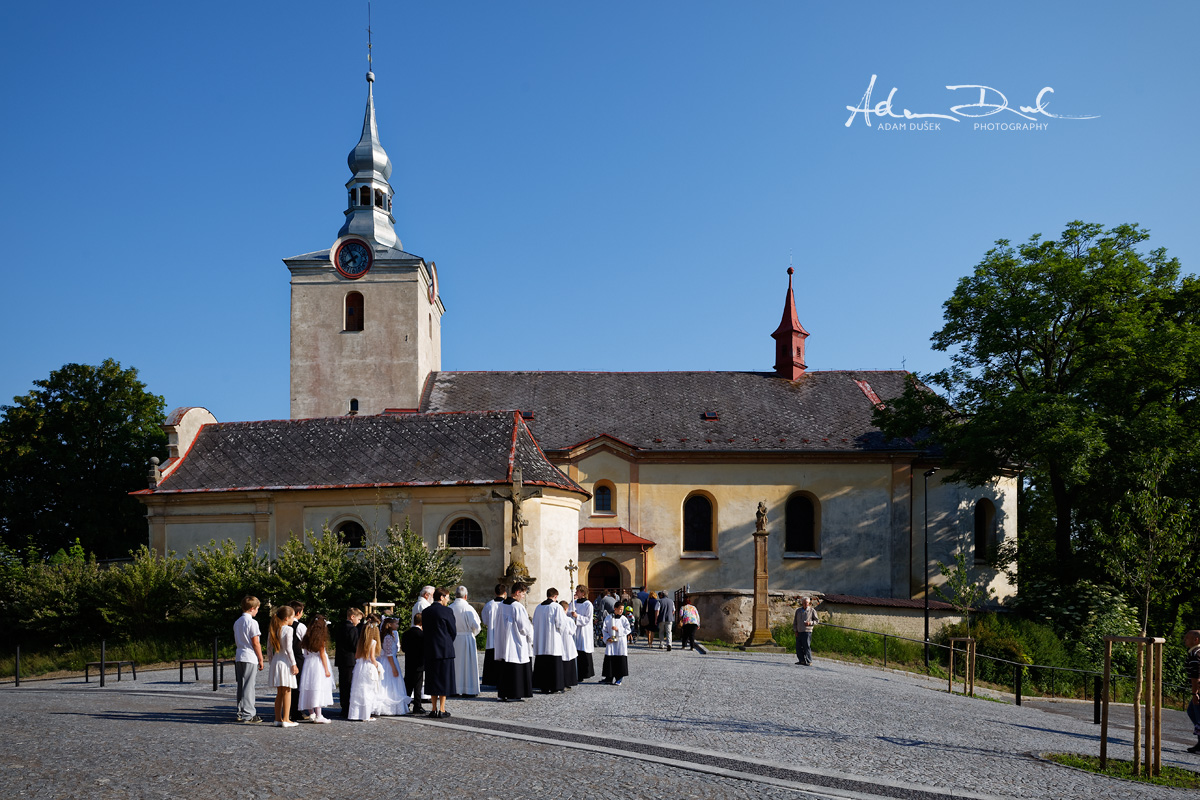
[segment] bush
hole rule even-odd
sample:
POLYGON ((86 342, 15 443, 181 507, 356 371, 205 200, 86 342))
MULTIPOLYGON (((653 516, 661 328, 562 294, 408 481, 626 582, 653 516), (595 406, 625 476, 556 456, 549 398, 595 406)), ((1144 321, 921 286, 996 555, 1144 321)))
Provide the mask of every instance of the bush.
POLYGON ((337 620, 351 602, 351 587, 359 577, 359 568, 350 557, 348 545, 326 526, 319 537, 307 530, 302 538, 291 536, 280 550, 275 572, 278 590, 285 603, 298 598, 305 602, 307 614, 323 613, 328 619, 337 620))
POLYGON ((169 635, 182 619, 182 614, 187 602, 187 593, 184 561, 175 557, 173 552, 164 557, 143 545, 133 554, 133 562, 102 571, 99 586, 99 612, 116 636, 128 639, 141 637, 169 635))
POLYGON ((190 610, 198 630, 209 637, 227 632, 240 613, 241 602, 246 595, 256 595, 265 605, 278 581, 270 573, 267 555, 259 552, 253 540, 247 542, 240 550, 231 539, 220 543, 211 540, 209 547, 198 547, 188 554, 188 595, 190 610))

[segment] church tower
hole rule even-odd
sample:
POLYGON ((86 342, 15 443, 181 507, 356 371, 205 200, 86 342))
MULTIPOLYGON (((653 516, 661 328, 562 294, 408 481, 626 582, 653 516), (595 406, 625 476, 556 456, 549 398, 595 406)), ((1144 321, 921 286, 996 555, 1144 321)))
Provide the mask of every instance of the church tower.
POLYGON ((789 380, 796 380, 802 377, 807 368, 805 361, 805 341, 809 334, 800 323, 797 315, 792 284, 793 268, 788 268, 789 281, 781 323, 771 335, 776 341, 776 351, 775 374, 789 380))
POLYGON ((392 211, 391 162, 379 140, 373 97, 374 73, 367 72, 368 96, 360 139, 348 156, 347 208, 344 221, 331 248, 284 259, 291 274, 290 414, 293 419, 358 414, 378 414, 388 408, 417 409, 426 376, 440 369, 440 323, 444 308, 439 297, 435 264, 404 251, 396 233, 392 211))

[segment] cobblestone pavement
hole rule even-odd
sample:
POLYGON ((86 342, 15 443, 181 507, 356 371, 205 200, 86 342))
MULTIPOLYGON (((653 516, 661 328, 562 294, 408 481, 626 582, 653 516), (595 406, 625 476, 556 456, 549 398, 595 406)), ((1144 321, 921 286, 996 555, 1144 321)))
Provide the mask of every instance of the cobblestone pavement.
MULTIPOLYGON (((138 682, 110 680, 106 689, 74 679, 0 687, 0 785, 3 797, 187 797, 209 792, 231 798, 370 796, 382 792, 399 797, 455 796, 482 798, 612 795, 624 798, 984 797, 1041 798, 1176 798, 1184 792, 1142 786, 1044 764, 1028 754, 1045 751, 1098 752, 1098 726, 1076 716, 945 694, 944 686, 917 676, 819 660, 806 669, 788 655, 649 651, 635 646, 630 653, 631 676, 619 688, 588 683, 565 694, 506 705, 485 694, 477 699, 451 699, 449 721, 386 718, 376 723, 346 723, 288 729, 233 723, 233 685, 224 683, 216 694, 206 682, 179 684, 176 671, 140 672, 138 682)), ((1165 711, 1164 763, 1198 769, 1200 759, 1183 751, 1188 741, 1182 711, 1165 711)), ((1112 756, 1129 757, 1130 731, 1117 729, 1109 742, 1112 756)), ((270 717, 270 691, 259 687, 259 712, 270 717)))

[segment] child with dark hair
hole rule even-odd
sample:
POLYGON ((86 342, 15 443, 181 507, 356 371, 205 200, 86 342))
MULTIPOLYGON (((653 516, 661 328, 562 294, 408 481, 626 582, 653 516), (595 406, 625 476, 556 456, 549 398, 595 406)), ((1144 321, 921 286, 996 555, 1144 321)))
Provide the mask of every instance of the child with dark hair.
POLYGON ((325 724, 331 721, 322 714, 322 707, 333 704, 333 688, 332 673, 327 652, 328 638, 327 622, 323 616, 317 614, 303 639, 302 646, 305 653, 298 693, 298 701, 300 708, 311 714, 311 721, 318 724, 325 724))

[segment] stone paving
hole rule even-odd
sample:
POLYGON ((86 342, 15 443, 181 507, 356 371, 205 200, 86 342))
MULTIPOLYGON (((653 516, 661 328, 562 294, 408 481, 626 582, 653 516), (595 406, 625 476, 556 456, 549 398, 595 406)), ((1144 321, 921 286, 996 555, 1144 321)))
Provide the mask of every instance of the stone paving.
MULTIPOLYGON (((3 797, 184 797, 210 793, 233 798, 364 796, 502 798, 605 795, 626 798, 749 798, 962 796, 1028 798, 1171 798, 1188 796, 1179 790, 1137 785, 1041 763, 1029 754, 1044 751, 1098 752, 1098 727, 1076 709, 1067 714, 945 694, 945 687, 918 676, 820 660, 806 669, 788 655, 649 651, 635 646, 630 652, 631 675, 620 688, 588 683, 560 696, 537 696, 519 704, 500 703, 491 696, 449 700, 453 718, 444 722, 398 718, 287 729, 233 723, 233 685, 211 692, 211 682, 178 684, 178 671, 141 672, 138 682, 109 680, 107 689, 78 678, 0 686, 0 785, 3 797), (680 753, 677 760, 629 758, 641 743, 680 753), (819 787, 795 779, 796 772, 831 778, 819 787), (463 726, 475 722, 503 727, 509 734, 463 726), (730 758, 745 765, 729 771, 730 758)), ((1182 712, 1165 710, 1164 763, 1200 770, 1200 758, 1183 751, 1191 741, 1182 712)), ((1113 757, 1129 757, 1130 731, 1117 728, 1109 744, 1113 757)), ((259 712, 270 717, 270 691, 259 687, 259 712)))

